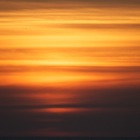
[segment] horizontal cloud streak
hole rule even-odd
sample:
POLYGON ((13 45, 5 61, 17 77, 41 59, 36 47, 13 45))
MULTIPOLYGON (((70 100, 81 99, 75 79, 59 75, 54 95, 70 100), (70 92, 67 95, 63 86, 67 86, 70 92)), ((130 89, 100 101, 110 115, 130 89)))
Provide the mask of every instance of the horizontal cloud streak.
MULTIPOLYGON (((27 109, 32 107, 33 108, 39 108, 54 107, 58 108, 63 107, 80 107, 91 108, 95 107, 104 108, 132 108, 137 109, 140 107, 139 98, 140 94, 139 96, 140 89, 138 85, 131 85, 122 87, 121 85, 115 85, 111 87, 104 87, 100 88, 96 87, 83 87, 71 88, 65 87, 61 88, 57 87, 30 87, 22 86, 24 87, 14 86, 0 86, 0 90, 1 92, 0 96, 1 98, 1 102, 0 104, 2 108, 0 109, 4 109, 4 107, 13 108, 23 108, 27 109), (74 96, 71 100, 71 103, 63 103, 57 104, 57 102, 55 102, 55 96, 53 96, 53 100, 54 100, 53 104, 51 104, 47 101, 49 97, 50 96, 46 96, 47 94, 51 96, 51 95, 55 94, 57 96, 64 92, 67 96, 69 93, 74 96), (45 100, 43 99, 44 97, 46 101, 45 105, 43 102, 43 104, 38 100, 45 100), (35 100, 35 102, 30 102, 30 98, 35 100), (26 102, 21 102, 22 100, 26 100, 26 102), (76 98, 77 103, 74 101, 75 99, 74 98, 76 98), (13 100, 17 101, 18 102, 13 102, 13 100), (39 97, 40 94, 40 99, 39 97)), ((59 97, 58 100, 62 100, 59 97)))
MULTIPOLYGON (((44 71, 51 66, 64 66, 64 69, 66 64, 66 66, 90 66, 94 69, 93 65, 94 67, 95 65, 95 70, 97 66, 118 66, 119 69, 119 66, 139 66, 139 55, 140 51, 139 46, 137 47, 132 46, 132 47, 125 46, 123 47, 104 47, 106 46, 100 47, 77 47, 71 46, 73 47, 60 47, 36 48, 15 49, 11 48, 7 49, 0 49, 0 58, 1 70, 5 71, 16 70, 24 68, 29 71, 33 70, 33 68, 37 71, 38 70, 44 69, 44 71), (38 67, 33 67, 29 67, 29 65, 35 66, 36 65, 38 67)), ((75 67, 66 67, 67 68, 77 68, 75 67)))
POLYGON ((55 0, 51 1, 47 0, 23 0, 19 1, 15 0, 3 0, 0 2, 1 4, 0 8, 2 12, 3 11, 19 10, 30 9, 42 9, 51 8, 62 9, 73 8, 82 7, 80 8, 88 7, 92 7, 109 8, 116 7, 121 8, 125 7, 134 8, 138 8, 140 4, 140 1, 138 0, 132 0, 134 1, 128 0, 113 0, 115 1, 109 0, 104 1, 102 0, 83 0, 76 0, 71 1, 67 0, 59 0, 59 2, 55 0))
POLYGON ((140 69, 140 66, 112 66, 114 67, 108 66, 40 66, 42 65, 36 66, 30 66, 22 65, 24 66, 20 65, 22 66, 18 65, 20 66, 0 66, 0 73, 5 73, 26 72, 34 72, 34 71, 39 73, 42 72, 59 71, 76 72, 84 72, 84 73, 88 72, 92 72, 107 73, 136 73, 134 74, 139 73, 140 69))

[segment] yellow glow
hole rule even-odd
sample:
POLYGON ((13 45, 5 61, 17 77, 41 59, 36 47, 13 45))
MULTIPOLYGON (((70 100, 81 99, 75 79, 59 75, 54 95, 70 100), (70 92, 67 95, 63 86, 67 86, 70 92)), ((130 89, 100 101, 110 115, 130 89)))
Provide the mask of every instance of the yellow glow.
MULTIPOLYGON (((57 3, 56 4, 49 2, 45 5, 43 3, 35 2, 28 2, 30 3, 22 2, 19 3, 15 2, 9 2, 10 6, 17 5, 22 9, 18 11, 1 11, 0 14, 0 67, 6 66, 9 69, 14 66, 21 67, 36 66, 63 66, 67 67, 78 66, 80 67, 85 66, 93 66, 95 67, 100 66, 107 67, 136 66, 140 66, 140 60, 139 56, 140 50, 139 45, 140 41, 139 38, 140 34, 139 29, 140 19, 139 15, 140 11, 138 7, 132 7, 126 6, 119 9, 114 6, 111 9, 104 6, 99 7, 98 3, 95 2, 92 6, 87 3, 86 7, 84 2, 79 3, 75 2, 76 3, 71 2, 57 3), (59 8, 60 6, 64 8, 59 8), (21 8, 25 7, 25 9, 21 8)), ((90 74, 76 74, 79 72, 74 72, 70 73, 66 71, 60 73, 54 72, 49 72, 45 69, 46 72, 40 73, 40 70, 32 70, 32 72, 25 72, 24 67, 21 72, 10 72, 4 75, 1 74, 0 84, 8 83, 12 83, 16 84, 16 82, 23 84, 27 83, 32 85, 37 84, 41 85, 46 83, 51 85, 54 83, 56 84, 68 82, 77 82, 89 80, 91 76, 93 81, 108 79, 118 76, 117 74, 110 74, 99 76, 97 72, 93 77, 90 74)), ((6 3, 0 2, 3 6, 6 3)))

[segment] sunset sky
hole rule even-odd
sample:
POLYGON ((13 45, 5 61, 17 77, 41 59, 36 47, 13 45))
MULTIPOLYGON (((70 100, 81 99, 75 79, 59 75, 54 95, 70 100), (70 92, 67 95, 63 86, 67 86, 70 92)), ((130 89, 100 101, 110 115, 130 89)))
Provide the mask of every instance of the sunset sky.
POLYGON ((0 136, 96 136, 139 136, 140 128, 140 74, 140 0, 0 0, 0 136))

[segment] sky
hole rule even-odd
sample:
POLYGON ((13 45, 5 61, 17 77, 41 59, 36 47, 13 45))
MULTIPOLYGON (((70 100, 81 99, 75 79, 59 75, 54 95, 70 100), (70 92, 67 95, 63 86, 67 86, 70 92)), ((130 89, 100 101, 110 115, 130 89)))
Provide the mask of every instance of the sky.
POLYGON ((73 136, 116 137, 126 137, 139 136, 140 128, 140 101, 140 45, 140 0, 1 0, 0 3, 0 115, 0 136, 73 136))

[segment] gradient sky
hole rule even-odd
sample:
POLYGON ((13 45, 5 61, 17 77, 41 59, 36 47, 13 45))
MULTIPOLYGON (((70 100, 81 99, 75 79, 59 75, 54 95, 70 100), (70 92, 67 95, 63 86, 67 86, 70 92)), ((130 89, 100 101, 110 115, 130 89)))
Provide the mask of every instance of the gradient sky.
POLYGON ((0 3, 0 115, 0 136, 139 136, 140 128, 140 105, 139 101, 140 97, 140 7, 140 0, 1 0, 0 3))

